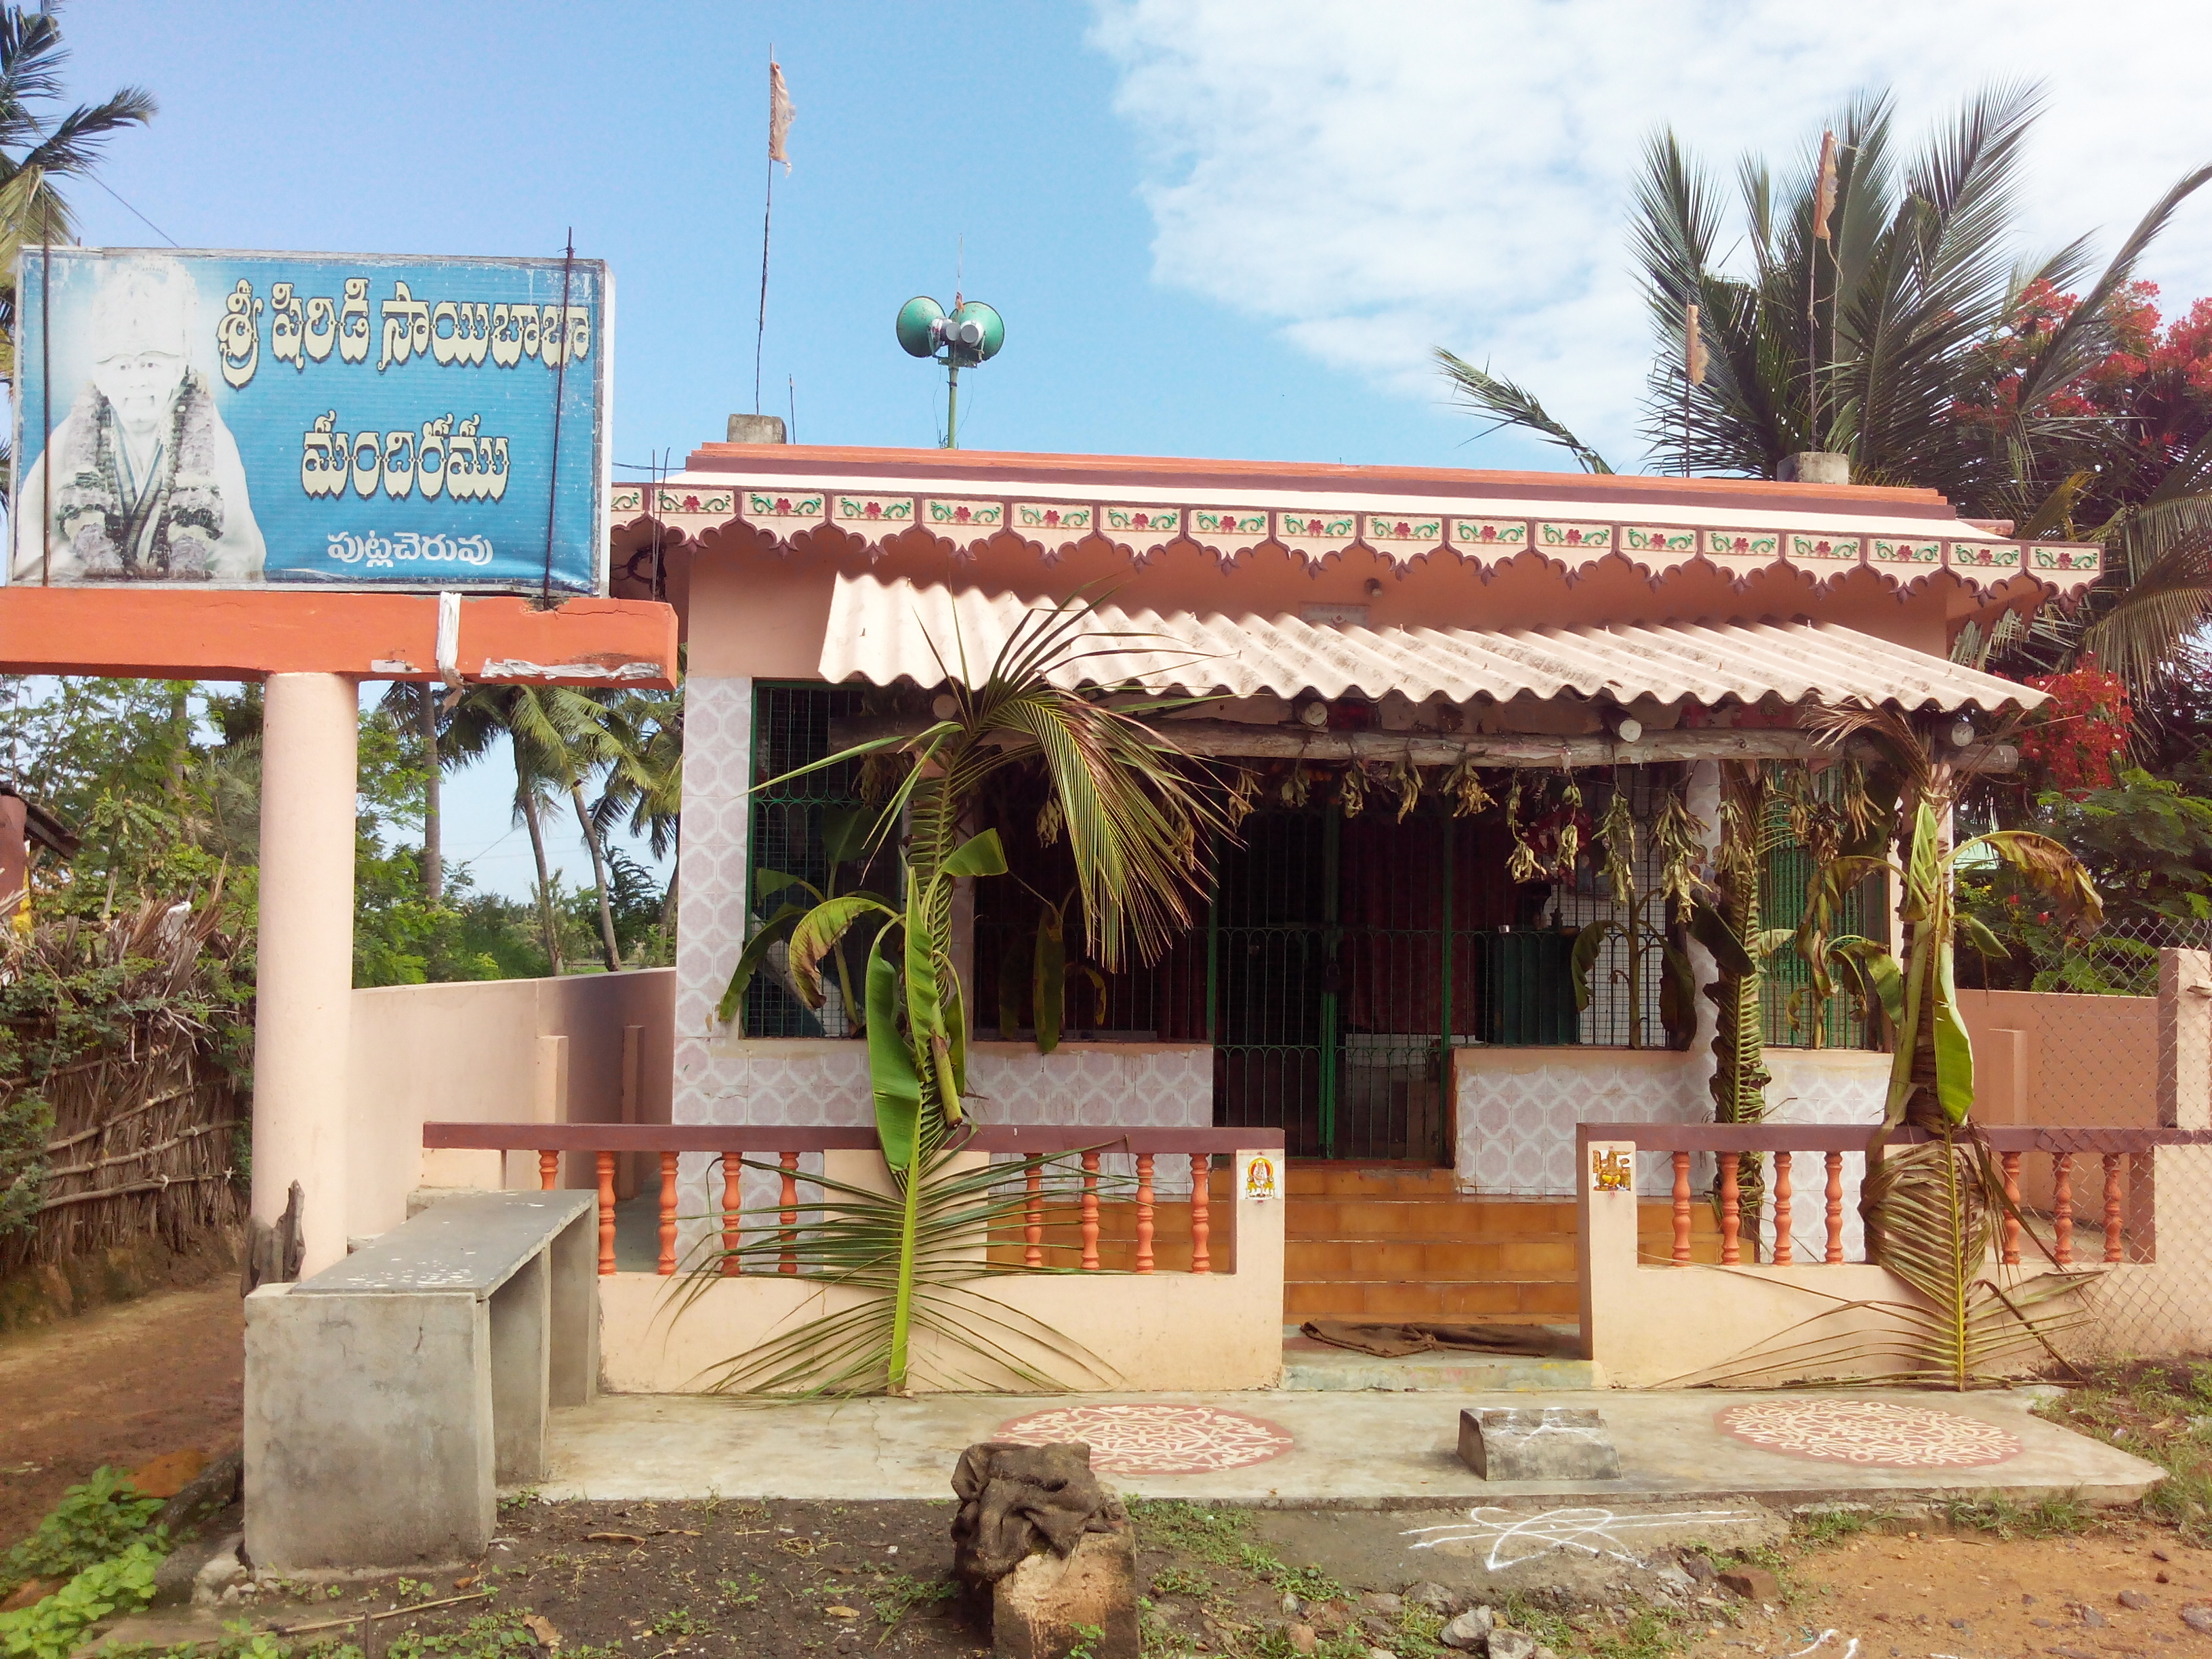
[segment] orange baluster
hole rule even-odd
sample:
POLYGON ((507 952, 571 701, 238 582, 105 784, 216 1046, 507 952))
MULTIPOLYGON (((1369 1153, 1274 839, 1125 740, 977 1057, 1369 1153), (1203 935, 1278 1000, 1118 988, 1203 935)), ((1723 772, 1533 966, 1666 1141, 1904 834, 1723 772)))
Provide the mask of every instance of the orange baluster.
POLYGON ((1148 1153, 1137 1155, 1137 1176, 1135 1272, 1148 1274, 1154 1271, 1154 1214, 1153 1186, 1154 1156, 1148 1153))
POLYGON ((598 1184, 599 1273, 610 1276, 616 1272, 615 1164, 616 1154, 603 1150, 596 1154, 596 1170, 598 1184))
POLYGON ((1674 1179, 1673 1194, 1673 1218, 1674 1234, 1672 1260, 1676 1264, 1686 1264, 1692 1261, 1692 1190, 1690 1182, 1691 1155, 1679 1151, 1672 1154, 1674 1179))
POLYGON ((1208 1154, 1195 1154, 1191 1157, 1192 1205, 1192 1273, 1210 1273, 1210 1199, 1211 1159, 1208 1154))
POLYGON ((678 1153, 672 1151, 660 1153, 660 1178, 658 1273, 664 1276, 674 1274, 676 1266, 676 1253, 678 1194, 678 1153))
POLYGON ((1086 1151, 1082 1155, 1083 1184, 1081 1203, 1081 1268, 1085 1271, 1097 1270, 1100 1264, 1097 1245, 1099 1232, 1099 1207, 1097 1194, 1099 1155, 1096 1151, 1086 1151))
POLYGON ((1794 1261, 1791 1232, 1793 1224, 1791 1174, 1792 1154, 1787 1151, 1775 1153, 1776 1182, 1774 1194, 1774 1216, 1775 1242, 1772 1261, 1775 1265, 1789 1265, 1794 1261))
POLYGON ((1832 1265, 1844 1263, 1843 1154, 1839 1152, 1830 1152, 1825 1155, 1826 1184, 1825 1191, 1826 1235, 1825 1263, 1832 1265))
POLYGON ((2121 1155, 2116 1152, 2108 1152, 2103 1155, 2104 1172, 2104 1261, 2107 1263, 2118 1263, 2124 1260, 2124 1243, 2123 1226, 2121 1155))
POLYGON ((726 1152, 720 1156, 723 1178, 722 1218, 723 1276, 738 1276, 741 1267, 741 1185, 742 1162, 739 1154, 726 1152))
POLYGON ((1026 1159, 1024 1219, 1024 1266, 1031 1267, 1041 1267, 1043 1261, 1042 1240, 1043 1234, 1042 1160, 1033 1156, 1026 1159))
POLYGON ((781 1170, 780 1218, 781 1224, 779 1273, 794 1276, 799 1271, 795 1251, 798 1194, 796 1175, 799 1156, 795 1151, 779 1153, 779 1166, 781 1170))
POLYGON ((541 1190, 555 1190, 559 1185, 559 1152, 555 1151, 540 1151, 538 1156, 541 1190))
POLYGON ((2072 1237, 2073 1223, 2071 1176, 2072 1154, 2060 1153, 2054 1156, 2053 1192, 2054 1259, 2057 1265, 2070 1265, 2073 1261, 2072 1237))
POLYGON ((1723 1265, 1736 1265, 1741 1260, 1740 1240, 1741 1224, 1739 1175, 1740 1152, 1729 1152, 1717 1155, 1722 1194, 1722 1261, 1723 1265))
POLYGON ((2019 1265, 2021 1259, 2019 1249, 2020 1223, 2018 1213, 2020 1152, 2008 1152, 2000 1154, 2003 1188, 2008 1205, 2001 1225, 2001 1261, 2005 1265, 2019 1265))

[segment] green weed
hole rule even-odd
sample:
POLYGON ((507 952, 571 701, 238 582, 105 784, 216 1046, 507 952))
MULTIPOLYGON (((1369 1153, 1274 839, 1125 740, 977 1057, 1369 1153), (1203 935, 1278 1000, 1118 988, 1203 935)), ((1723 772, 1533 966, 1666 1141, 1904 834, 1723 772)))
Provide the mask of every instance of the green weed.
POLYGON ((1944 1504, 1946 1520, 1954 1529, 1990 1533, 2003 1538, 2022 1536, 2036 1539, 2076 1535, 2094 1529, 2100 1522, 2093 1511, 2071 1497, 2046 1498, 2027 1506, 2001 1496, 1983 1500, 1954 1500, 1944 1504))
POLYGON ((759 1605, 761 1599, 761 1588, 764 1582, 763 1576, 757 1572, 749 1575, 747 1581, 742 1584, 734 1579, 720 1579, 716 1585, 725 1605, 733 1607, 754 1607, 759 1605))
MULTIPOLYGON (((32 1535, 14 1546, 0 1561, 0 1599, 31 1578, 70 1579, 94 1565, 123 1554, 144 1533, 163 1501, 139 1494, 126 1475, 102 1466, 84 1483, 68 1488, 56 1509, 41 1521, 32 1535)), ((166 1553, 166 1540, 158 1540, 157 1554, 166 1553)))
POLYGON ((1202 1599, 1212 1595, 1215 1588, 1212 1579, 1205 1573, 1172 1565, 1154 1576, 1152 1590, 1155 1595, 1176 1595, 1202 1599))
POLYGON ((1863 1506, 1849 1506, 1820 1510, 1797 1517, 1793 1528, 1799 1540, 1808 1547, 1825 1547, 1862 1533, 1882 1530, 1888 1519, 1887 1513, 1863 1506))

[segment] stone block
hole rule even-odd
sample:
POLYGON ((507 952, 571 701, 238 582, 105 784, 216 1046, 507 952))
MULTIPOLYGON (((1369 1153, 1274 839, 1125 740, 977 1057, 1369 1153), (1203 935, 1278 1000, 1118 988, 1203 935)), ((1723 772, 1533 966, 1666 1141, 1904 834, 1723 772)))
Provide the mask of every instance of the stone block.
POLYGON ((1494 1626, 1494 1612, 1489 1606, 1479 1605, 1451 1619, 1443 1627, 1438 1638, 1446 1647, 1461 1651, 1481 1651, 1489 1641, 1494 1626))
POLYGON ((1490 1659, 1534 1659, 1539 1649, 1534 1637, 1525 1632, 1503 1626, 1497 1626, 1489 1634, 1486 1649, 1490 1659))
POLYGON ((1782 1599, 1781 1588, 1774 1574, 1765 1569, 1752 1566, 1743 1566, 1720 1572, 1717 1580, 1722 1587, 1746 1601, 1763 1604, 1779 1604, 1782 1599))
POLYGON ((1482 1479, 1496 1480, 1598 1480, 1620 1478, 1620 1461, 1599 1412, 1591 1408, 1550 1407, 1487 1407, 1462 1410, 1460 1420, 1459 1453, 1462 1462, 1482 1479))
POLYGON ((1109 1533, 1086 1533, 1065 1559, 1046 1550, 1030 1556, 993 1587, 994 1659, 1062 1659, 1079 1648, 1091 1659, 1140 1659, 1134 1553, 1132 1535, 1126 1528, 1109 1533))

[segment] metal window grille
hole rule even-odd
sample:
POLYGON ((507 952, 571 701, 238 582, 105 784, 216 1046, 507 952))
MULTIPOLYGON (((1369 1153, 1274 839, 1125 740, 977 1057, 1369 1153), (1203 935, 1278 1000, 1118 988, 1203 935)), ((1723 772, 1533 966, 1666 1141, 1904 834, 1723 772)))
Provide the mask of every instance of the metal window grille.
MULTIPOLYGON (((1881 1047, 1879 1032, 1869 1024, 1862 1000, 1844 984, 1825 1000, 1818 996, 1808 963, 1790 945, 1765 957, 1760 988, 1763 1041, 1772 1047, 1874 1049, 1881 1047)), ((1785 803, 1771 802, 1760 876, 1759 902, 1763 929, 1796 929, 1806 914, 1808 884, 1816 873, 1813 854, 1790 832, 1785 803)), ((1844 893, 1832 933, 1835 938, 1855 934, 1880 938, 1884 884, 1877 876, 1844 893)), ((1815 780, 1817 787, 1833 775, 1824 774, 1815 780)))
MULTIPOLYGON (((807 898, 802 889, 769 890, 763 872, 781 872, 823 891, 830 873, 823 847, 823 816, 831 810, 860 807, 857 764, 847 763, 756 789, 750 815, 750 874, 748 899, 749 927, 755 930, 790 901, 807 898)), ((861 691, 814 684, 762 684, 755 689, 751 749, 754 783, 762 786, 830 754, 830 721, 861 712, 861 691)), ((742 1028, 748 1037, 847 1036, 852 1031, 833 974, 827 975, 828 999, 820 1012, 807 1008, 792 987, 780 945, 748 988, 742 1028)))

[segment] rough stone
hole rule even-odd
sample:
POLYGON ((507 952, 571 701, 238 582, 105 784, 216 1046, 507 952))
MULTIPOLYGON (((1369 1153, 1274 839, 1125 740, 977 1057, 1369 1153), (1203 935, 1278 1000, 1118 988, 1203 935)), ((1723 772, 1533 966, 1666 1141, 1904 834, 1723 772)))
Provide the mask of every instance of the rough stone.
POLYGON ((1578 1407, 1480 1407, 1462 1410, 1458 1452, 1462 1462, 1482 1479, 1499 1480, 1613 1480, 1620 1478, 1620 1463, 1599 1411, 1578 1407))
POLYGON ((1393 1650, 1376 1645, 1369 1647, 1367 1659, 1397 1659, 1397 1656, 1393 1650))
POLYGON ((165 1499, 174 1498, 207 1467, 210 1460, 204 1449, 187 1448, 160 1455, 130 1474, 131 1483, 143 1496, 165 1499))
POLYGON ((1778 1603, 1782 1598, 1779 1583, 1774 1574, 1765 1569, 1744 1565, 1717 1574, 1717 1582, 1724 1589, 1747 1601, 1761 1603, 1778 1603))
POLYGON ((234 1534, 221 1540, 193 1576, 190 1599, 195 1606, 213 1606, 244 1571, 240 1553, 243 1542, 242 1534, 234 1534))
POLYGON ((1486 1648, 1490 1659, 1534 1659, 1538 1645, 1533 1637, 1524 1632, 1504 1626, 1498 1626, 1490 1632, 1486 1648))
POLYGON ((154 1524, 166 1528, 173 1538, 184 1526, 208 1512, 225 1508, 240 1497, 242 1488, 243 1449, 234 1447, 213 1459, 167 1499, 154 1518, 154 1524))
POLYGON ((1699 1550, 1686 1550, 1680 1553, 1679 1559, 1680 1568, 1698 1583, 1711 1583, 1717 1577, 1717 1570, 1708 1555, 1699 1550))
POLYGON ((1445 1625, 1438 1638, 1446 1647, 1466 1651, 1480 1650, 1491 1638, 1494 1622, 1493 1610, 1486 1606, 1477 1606, 1456 1616, 1445 1625))
POLYGON ((1445 1585, 1425 1580, 1411 1584, 1404 1593, 1403 1599, 1406 1603, 1440 1614, 1449 1615, 1461 1599, 1445 1585))
POLYGON ((2084 1605, 2078 1611, 2079 1620, 2085 1626, 2094 1628, 2103 1628, 2107 1626, 2109 1622, 2097 1609, 2084 1605))
POLYGON ((1687 1596, 1694 1592, 1698 1581, 1681 1567, 1668 1564, 1654 1570, 1654 1577, 1666 1591, 1677 1595, 1687 1596))
POLYGON ((2199 1605, 2183 1607, 2179 1615, 2183 1622, 2191 1629, 2201 1633, 2212 1634, 2212 1608, 2199 1605))
POLYGON ((1402 1612, 1404 1602, 1400 1595, 1386 1592, 1369 1592, 1362 1596, 1362 1604, 1371 1612, 1395 1618, 1402 1612))
POLYGON ((1131 1533, 1125 1529, 1107 1533, 1085 1533, 1065 1559, 1048 1551, 1031 1555, 993 1586, 994 1659, 1064 1659, 1079 1641, 1078 1626, 1094 1626, 1103 1634, 1085 1649, 1090 1659, 1140 1659, 1134 1550, 1131 1533))
POLYGON ((2124 1589, 2118 1592, 2117 1599, 2119 1605, 2129 1609, 2140 1611, 2148 1609, 2153 1605, 2152 1599, 2145 1593, 2132 1589, 2124 1589))
POLYGON ((1314 1655, 1319 1650, 1319 1634, 1311 1625, 1297 1624, 1288 1627, 1287 1638, 1293 1653, 1304 1656, 1314 1655))

